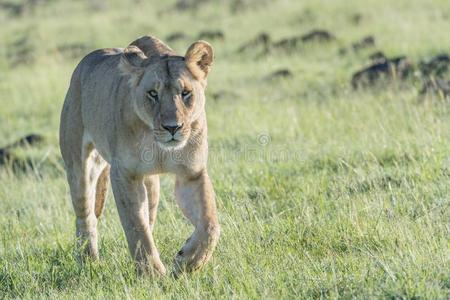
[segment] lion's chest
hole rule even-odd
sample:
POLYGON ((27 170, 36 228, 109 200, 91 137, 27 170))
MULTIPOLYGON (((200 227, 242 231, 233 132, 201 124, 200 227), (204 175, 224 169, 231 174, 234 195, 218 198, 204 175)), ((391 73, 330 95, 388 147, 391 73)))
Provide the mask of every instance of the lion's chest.
POLYGON ((180 149, 161 149, 157 144, 152 143, 150 144, 142 144, 132 151, 129 151, 127 156, 124 160, 128 166, 128 169, 133 169, 138 174, 144 175, 151 174, 172 173, 180 175, 185 175, 196 174, 206 166, 206 153, 204 153, 198 149, 193 149, 188 146, 180 149))

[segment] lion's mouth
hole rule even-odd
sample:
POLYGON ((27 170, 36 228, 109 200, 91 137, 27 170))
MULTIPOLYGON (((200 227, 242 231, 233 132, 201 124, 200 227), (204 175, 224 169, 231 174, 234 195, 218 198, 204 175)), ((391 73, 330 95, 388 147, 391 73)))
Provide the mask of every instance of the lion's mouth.
POLYGON ((189 138, 189 134, 185 132, 176 132, 176 133, 172 135, 167 132, 155 132, 155 140, 161 149, 168 150, 180 149, 180 148, 184 147, 187 143, 189 138))
POLYGON ((183 142, 174 138, 171 139, 169 141, 165 142, 165 144, 170 145, 175 145, 181 143, 179 142, 183 142))
POLYGON ((164 141, 158 141, 158 143, 160 146, 162 148, 167 150, 179 148, 183 147, 186 143, 186 141, 184 140, 178 139, 174 137, 171 138, 171 139, 164 141))

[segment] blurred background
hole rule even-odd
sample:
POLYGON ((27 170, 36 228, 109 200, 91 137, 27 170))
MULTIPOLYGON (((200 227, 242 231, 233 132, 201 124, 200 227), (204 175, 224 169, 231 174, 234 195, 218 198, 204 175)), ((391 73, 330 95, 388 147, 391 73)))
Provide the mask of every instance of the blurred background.
MULTIPOLYGON (((117 1, 0 0, 0 298, 68 297, 190 297, 311 298, 328 297, 447 298, 450 287, 449 209, 450 145, 449 97, 450 93, 450 3, 446 0, 304 0, 225 0, 117 1), (106 215, 100 222, 101 263, 82 266, 73 257, 74 219, 58 145, 59 116, 71 74, 82 57, 97 48, 121 47, 146 34, 157 36, 182 55, 193 41, 201 39, 211 42, 215 51, 215 61, 208 80, 207 100, 210 152, 210 173, 214 183, 223 231, 220 244, 212 262, 202 273, 181 281, 136 279, 111 193, 108 199, 106 215)), ((155 236, 164 262, 170 267, 173 256, 191 230, 174 203, 172 176, 162 176, 162 197, 155 236)))

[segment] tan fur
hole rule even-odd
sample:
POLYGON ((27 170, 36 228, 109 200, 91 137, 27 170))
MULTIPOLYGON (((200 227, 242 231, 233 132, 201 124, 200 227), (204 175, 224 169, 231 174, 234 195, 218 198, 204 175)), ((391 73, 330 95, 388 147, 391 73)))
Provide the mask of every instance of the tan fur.
POLYGON ((97 221, 103 209, 109 176, 121 222, 125 232, 130 251, 140 271, 161 274, 165 274, 165 268, 160 259, 152 234, 159 198, 159 174, 168 172, 176 174, 175 195, 180 208, 195 227, 194 232, 175 257, 175 273, 198 270, 208 261, 217 243, 220 234, 213 189, 207 171, 207 126, 204 106, 205 100, 206 77, 213 61, 212 47, 204 41, 195 42, 187 51, 185 57, 175 55, 171 49, 155 37, 145 36, 135 41, 125 49, 103 49, 92 52, 82 60, 74 71, 62 111, 60 130, 60 145, 67 172, 72 201, 76 216, 76 230, 80 245, 93 258, 98 258, 97 233, 97 221), (192 92, 182 97, 183 90, 192 92))
POLYGON ((106 167, 102 172, 99 177, 97 181, 96 187, 95 206, 95 215, 98 219, 101 215, 103 211, 106 198, 108 189, 109 177, 110 168, 106 167))
POLYGON ((190 46, 187 52, 186 57, 187 64, 186 64, 188 68, 191 72, 197 79, 201 80, 205 78, 209 72, 214 58, 213 53, 212 47, 207 42, 203 41, 198 41, 190 46))

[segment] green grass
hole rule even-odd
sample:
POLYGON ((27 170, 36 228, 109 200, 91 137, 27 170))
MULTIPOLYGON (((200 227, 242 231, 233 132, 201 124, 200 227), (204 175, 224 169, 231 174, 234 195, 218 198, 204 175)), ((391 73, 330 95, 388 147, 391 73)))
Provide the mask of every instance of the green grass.
MULTIPOLYGON (((50 1, 19 17, 11 17, 6 10, 0 11, 0 144, 7 144, 30 132, 42 133, 47 140, 36 148, 16 150, 18 156, 32 158, 38 171, 15 173, 8 167, 0 169, 0 298, 286 298, 406 298, 449 299, 450 292, 450 101, 437 96, 421 99, 416 81, 353 92, 348 84, 352 73, 367 63, 367 56, 376 49, 341 56, 338 50, 365 36, 373 34, 380 50, 391 56, 404 54, 416 62, 438 53, 450 51, 450 3, 444 0, 295 1, 275 0, 232 14, 227 1, 210 1, 197 12, 166 12, 174 1, 105 1, 104 9, 96 10, 91 4, 78 1, 50 1), (81 57, 56 50, 63 45, 81 43, 87 50, 105 47, 123 47, 139 36, 150 33, 162 38, 175 31, 183 31, 193 38, 170 45, 182 54, 203 29, 223 29, 226 40, 212 42, 216 52, 216 60, 209 80, 207 109, 209 126, 210 158, 209 168, 216 192, 222 235, 212 261, 199 273, 174 280, 170 277, 159 279, 137 277, 128 251, 111 192, 108 198, 105 216, 99 222, 101 261, 79 264, 74 256, 75 223, 57 140, 60 110, 72 71, 81 57), (241 44, 263 31, 270 33, 274 40, 306 32, 314 28, 325 28, 337 36, 337 42, 305 45, 290 54, 276 52, 266 56, 235 53, 241 44), (289 68, 294 74, 294 78, 267 82, 260 79, 278 68, 289 68), (30 50, 26 61, 16 53, 27 46, 30 50), (350 21, 356 12, 362 15, 361 24, 355 25, 350 21), (223 99, 213 101, 211 94, 224 93, 223 99)), ((174 201, 172 175, 162 176, 162 192, 155 237, 164 263, 171 268, 173 256, 193 229, 181 214, 174 201)))

